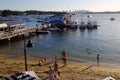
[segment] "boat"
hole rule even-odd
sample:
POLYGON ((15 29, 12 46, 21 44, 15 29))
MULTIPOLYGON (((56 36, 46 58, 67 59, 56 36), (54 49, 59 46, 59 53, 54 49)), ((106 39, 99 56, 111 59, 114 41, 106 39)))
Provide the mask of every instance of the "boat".
POLYGON ((97 29, 99 25, 97 22, 98 21, 93 21, 93 28, 97 29))
POLYGON ((60 31, 60 29, 56 27, 52 27, 47 29, 49 31, 60 31))
POLYGON ((87 24, 87 29, 92 29, 93 27, 93 22, 92 21, 88 21, 87 24))
POLYGON ((114 21, 116 19, 112 17, 112 18, 109 19, 112 21, 114 21))
POLYGON ((81 29, 86 29, 86 23, 83 21, 81 21, 79 27, 81 29))
POLYGON ((76 22, 72 22, 71 25, 70 23, 68 28, 75 29, 79 28, 78 27, 78 23, 76 22))
POLYGON ((38 34, 46 34, 50 33, 50 31, 44 30, 39 30, 35 32, 38 34))
POLYGON ((37 22, 46 22, 43 20, 37 20, 37 22))

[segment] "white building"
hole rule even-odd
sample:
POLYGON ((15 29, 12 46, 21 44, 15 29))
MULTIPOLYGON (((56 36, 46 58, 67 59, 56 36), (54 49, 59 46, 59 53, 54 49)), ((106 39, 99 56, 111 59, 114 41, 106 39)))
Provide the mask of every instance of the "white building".
POLYGON ((2 22, 1 26, 1 30, 5 32, 9 32, 19 29, 24 28, 24 24, 20 21, 14 20, 4 20, 6 21, 2 20, 0 22, 1 24, 2 22))

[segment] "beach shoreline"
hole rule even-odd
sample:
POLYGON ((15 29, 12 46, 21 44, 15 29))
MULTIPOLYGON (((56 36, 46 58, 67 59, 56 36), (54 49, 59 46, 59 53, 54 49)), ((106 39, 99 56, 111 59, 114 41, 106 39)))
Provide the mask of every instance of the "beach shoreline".
MULTIPOLYGON (((68 65, 64 67, 62 67, 63 65, 60 60, 58 63, 59 64, 59 68, 61 75, 60 80, 73 80, 71 79, 78 80, 100 80, 110 76, 118 80, 119 78, 120 80, 120 69, 112 68, 103 67, 99 66, 101 67, 97 67, 94 65, 87 65, 87 63, 82 63, 78 62, 74 63, 70 63, 72 62, 68 60, 68 65)), ((14 74, 18 72, 25 71, 24 61, 24 57, 23 56, 17 57, 17 56, 13 58, 8 58, 8 56, 3 54, 0 54, 0 76, 6 77, 10 77, 9 76, 14 74)), ((49 59, 48 60, 48 64, 42 66, 38 66, 38 63, 40 59, 39 58, 37 59, 33 59, 29 57, 28 58, 27 60, 28 70, 33 71, 38 75, 38 77, 42 79, 43 80, 49 80, 49 76, 47 72, 49 70, 49 66, 53 66, 54 65, 54 61, 50 63, 49 59)), ((55 58, 51 59, 54 60, 54 59, 55 58)))

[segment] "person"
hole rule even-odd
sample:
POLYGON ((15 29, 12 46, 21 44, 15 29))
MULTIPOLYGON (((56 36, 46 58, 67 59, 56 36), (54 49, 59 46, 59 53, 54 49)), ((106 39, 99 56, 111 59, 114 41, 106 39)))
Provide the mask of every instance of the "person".
POLYGON ((39 63, 39 66, 41 66, 45 64, 47 60, 46 56, 45 56, 39 61, 38 65, 39 63))
POLYGON ((58 60, 56 55, 55 58, 55 62, 59 61, 58 60))
POLYGON ((60 71, 59 73, 57 61, 55 61, 54 68, 54 76, 55 80, 59 80, 60 76, 60 71))
POLYGON ((63 58, 63 63, 64 65, 62 66, 67 66, 67 62, 66 58, 63 58))
POLYGON ((63 63, 64 65, 62 66, 67 66, 66 52, 63 50, 62 51, 62 57, 63 63))
POLYGON ((97 65, 99 68, 99 54, 98 53, 96 58, 97 60, 97 65))
POLYGON ((60 71, 58 69, 54 69, 54 76, 55 80, 59 80, 60 78, 60 71))
POLYGON ((66 58, 66 53, 63 49, 62 52, 62 58, 66 58))
POLYGON ((38 64, 40 66, 44 65, 43 64, 43 61, 41 59, 38 64))
POLYGON ((47 61, 47 60, 46 56, 44 56, 43 61, 44 65, 47 61))
POLYGON ((50 65, 49 67, 49 72, 48 70, 49 76, 49 78, 50 80, 54 80, 54 72, 51 67, 50 65))
POLYGON ((58 70, 58 65, 56 61, 55 60, 54 69, 54 70, 58 70))

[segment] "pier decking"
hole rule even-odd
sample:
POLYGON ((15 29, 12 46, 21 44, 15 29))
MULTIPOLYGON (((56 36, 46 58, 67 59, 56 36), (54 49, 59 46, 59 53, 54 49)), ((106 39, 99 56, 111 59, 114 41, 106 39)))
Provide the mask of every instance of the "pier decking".
POLYGON ((26 33, 32 32, 37 30, 38 28, 40 30, 44 27, 40 26, 35 27, 37 26, 28 28, 19 29, 9 32, 5 32, 1 34, 0 35, 0 40, 8 39, 9 40, 13 37, 25 34, 26 33))

